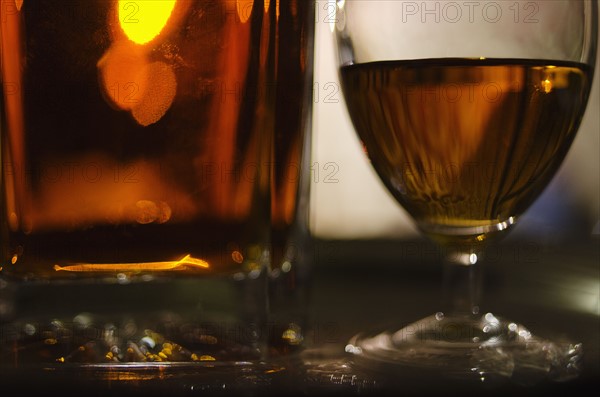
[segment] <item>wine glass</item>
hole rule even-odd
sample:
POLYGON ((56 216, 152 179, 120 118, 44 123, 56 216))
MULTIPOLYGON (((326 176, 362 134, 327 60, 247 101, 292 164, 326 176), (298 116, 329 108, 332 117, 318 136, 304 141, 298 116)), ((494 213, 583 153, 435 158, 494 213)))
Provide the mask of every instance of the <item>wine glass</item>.
POLYGON ((345 350, 370 364, 428 367, 448 372, 510 374, 516 365, 553 367, 563 379, 575 373, 582 346, 573 344, 563 351, 556 345, 533 336, 526 327, 478 308, 478 272, 486 244, 511 228, 545 188, 561 164, 575 136, 588 100, 596 55, 598 6, 596 1, 436 2, 337 0, 335 30, 342 87, 350 117, 376 172, 396 200, 407 210, 422 233, 440 245, 447 255, 445 281, 449 288, 448 306, 439 312, 400 329, 377 332, 364 332, 352 338, 345 350))

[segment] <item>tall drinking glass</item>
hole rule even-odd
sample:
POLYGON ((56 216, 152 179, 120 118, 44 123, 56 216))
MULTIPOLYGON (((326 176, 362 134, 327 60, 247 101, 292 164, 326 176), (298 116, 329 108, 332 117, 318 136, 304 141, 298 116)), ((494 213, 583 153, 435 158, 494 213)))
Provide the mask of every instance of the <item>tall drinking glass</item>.
POLYGON ((273 159, 282 150, 299 153, 303 144, 301 122, 306 113, 295 114, 295 105, 305 109, 306 83, 311 69, 304 66, 312 61, 311 8, 296 0, 39 0, 2 0, 0 38, 2 95, 0 104, 2 179, 0 218, 0 320, 10 340, 0 348, 0 364, 87 362, 91 363, 239 361, 258 359, 265 354, 267 310, 267 274, 271 266, 271 210, 282 204, 272 181, 273 159), (277 131, 283 127, 293 145, 275 145, 277 131))

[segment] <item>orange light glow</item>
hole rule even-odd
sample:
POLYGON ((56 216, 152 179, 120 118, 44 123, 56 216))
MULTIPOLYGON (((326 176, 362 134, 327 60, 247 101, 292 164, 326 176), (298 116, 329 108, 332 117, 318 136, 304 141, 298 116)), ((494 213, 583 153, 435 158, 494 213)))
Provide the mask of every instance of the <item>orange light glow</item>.
POLYGON ((551 80, 547 78, 546 79, 542 81, 541 85, 543 90, 546 94, 551 92, 553 88, 553 84, 551 80))
POLYGON ((120 25, 127 36, 130 40, 138 44, 146 44, 158 36, 167 23, 176 4, 176 0, 162 0, 158 1, 152 0, 138 0, 134 1, 128 0, 118 0, 118 13, 120 25))
POLYGON ((185 8, 179 7, 178 13, 173 13, 177 0, 138 0, 134 1, 120 0, 116 3, 122 33, 113 36, 114 42, 97 63, 107 102, 116 109, 129 111, 139 125, 147 126, 158 122, 170 108, 176 94, 177 82, 172 66, 163 62, 151 62, 150 55, 156 46, 142 45, 150 42, 164 30, 167 25, 172 28, 182 16, 185 8))
POLYGON ((253 6, 254 0, 237 0, 237 12, 241 22, 246 23, 250 18, 253 6))
POLYGON ((148 70, 144 67, 148 64, 147 56, 144 51, 134 44, 126 40, 122 40, 112 45, 98 62, 98 67, 101 72, 101 78, 107 99, 111 105, 122 110, 130 110, 139 103, 144 96, 147 88, 149 77, 147 74, 148 70))
POLYGON ((108 272, 149 271, 160 271, 183 270, 187 268, 201 268, 205 269, 209 268, 209 263, 200 259, 191 257, 189 254, 176 261, 156 262, 132 263, 96 264, 77 264, 66 266, 54 265, 54 271, 83 272, 108 272))

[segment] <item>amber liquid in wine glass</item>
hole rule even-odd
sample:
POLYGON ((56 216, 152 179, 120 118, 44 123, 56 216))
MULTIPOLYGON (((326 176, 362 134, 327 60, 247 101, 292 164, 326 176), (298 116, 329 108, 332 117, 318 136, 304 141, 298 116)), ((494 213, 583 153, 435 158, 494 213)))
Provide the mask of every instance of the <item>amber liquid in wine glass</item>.
POLYGON ((399 329, 363 332, 352 338, 346 348, 358 361, 388 369, 408 366, 434 369, 447 373, 481 376, 493 374, 511 378, 519 367, 529 367, 563 380, 576 375, 581 345, 562 346, 534 336, 524 326, 490 313, 481 312, 478 303, 478 270, 487 244, 510 228, 543 191, 563 161, 575 136, 587 104, 595 64, 598 10, 596 2, 534 2, 538 13, 537 25, 518 20, 428 20, 425 12, 407 1, 337 1, 336 37, 340 66, 340 78, 350 117, 375 170, 389 191, 412 217, 421 231, 449 253, 445 265, 450 304, 444 310, 399 329), (569 22, 579 22, 578 29, 569 29, 569 22))

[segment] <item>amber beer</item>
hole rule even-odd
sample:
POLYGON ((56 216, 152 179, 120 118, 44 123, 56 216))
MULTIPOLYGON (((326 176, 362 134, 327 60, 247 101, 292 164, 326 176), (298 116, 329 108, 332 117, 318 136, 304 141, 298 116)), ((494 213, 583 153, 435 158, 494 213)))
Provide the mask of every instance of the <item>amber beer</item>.
MULTIPOLYGON (((35 319, 39 330, 61 324, 58 333, 74 335, 67 325, 83 312, 100 313, 123 334, 129 321, 136 321, 140 332, 157 327, 192 353, 212 349, 216 360, 250 360, 261 356, 267 336, 267 275, 274 261, 271 246, 287 241, 298 210, 300 174, 310 101, 314 2, 291 0, 133 0, 77 0, 2 1, 0 32, 2 99, 0 110, 2 181, 0 223, 0 322, 21 330, 19 319, 35 319)), ((0 364, 22 361, 27 353, 36 361, 67 362, 80 359, 27 350, 44 345, 40 334, 18 336, 19 349, 0 349, 0 364)), ((55 351, 78 351, 78 339, 54 344, 55 351)), ((119 360, 147 361, 149 356, 122 356, 119 360)), ((184 361, 200 356, 187 354, 184 361)))
POLYGON ((306 50, 302 37, 307 33, 309 2, 285 1, 107 1, 68 1, 2 2, 2 77, 3 85, 2 126, 2 276, 13 279, 74 278, 157 275, 259 274, 267 264, 272 195, 275 215, 293 212, 297 187, 284 181, 287 176, 272 170, 274 138, 279 142, 274 155, 288 162, 299 161, 306 50), (273 171, 279 185, 270 186, 273 171))

